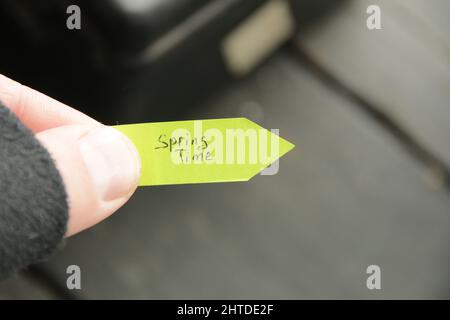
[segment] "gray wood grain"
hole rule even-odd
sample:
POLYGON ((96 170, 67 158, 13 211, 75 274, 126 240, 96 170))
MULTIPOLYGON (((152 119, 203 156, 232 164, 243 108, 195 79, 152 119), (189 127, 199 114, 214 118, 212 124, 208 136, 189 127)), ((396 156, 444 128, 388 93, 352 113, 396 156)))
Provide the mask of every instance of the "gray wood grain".
POLYGON ((22 274, 19 274, 5 281, 0 283, 0 300, 9 300, 24 299, 37 300, 52 299, 56 299, 61 298, 53 292, 49 290, 40 283, 36 282, 22 274))
POLYGON ((388 114, 420 142, 450 166, 450 145, 447 140, 450 135, 450 44, 448 34, 450 23, 448 16, 450 9, 450 2, 445 0, 351 0, 314 29, 303 33, 299 38, 298 43, 323 66, 338 79, 388 114), (380 6, 382 14, 382 30, 368 30, 366 26, 366 9, 371 4, 376 4, 380 6))
POLYGON ((247 183, 171 186, 141 188, 127 205, 107 221, 69 240, 66 248, 46 265, 64 283, 67 264, 78 264, 82 270, 82 296, 89 298, 254 298, 450 298, 450 200, 448 194, 428 183, 426 169, 410 157, 394 140, 363 113, 358 113, 349 103, 325 87, 312 75, 288 56, 280 54, 250 78, 237 85, 189 116, 197 118, 226 117, 240 115, 248 116, 268 128, 281 128, 280 134, 298 146, 281 161, 280 172, 274 176, 258 176, 247 183), (382 268, 382 291, 369 291, 366 287, 366 267, 373 263, 382 268))
POLYGON ((449 17, 450 7, 450 2, 446 0, 403 0, 398 3, 402 10, 409 10, 408 15, 413 19, 417 19, 416 23, 422 31, 420 35, 422 37, 429 38, 429 41, 435 41, 435 45, 433 47, 447 59, 449 59, 450 45, 450 39, 447 32, 450 30, 450 21, 449 17))

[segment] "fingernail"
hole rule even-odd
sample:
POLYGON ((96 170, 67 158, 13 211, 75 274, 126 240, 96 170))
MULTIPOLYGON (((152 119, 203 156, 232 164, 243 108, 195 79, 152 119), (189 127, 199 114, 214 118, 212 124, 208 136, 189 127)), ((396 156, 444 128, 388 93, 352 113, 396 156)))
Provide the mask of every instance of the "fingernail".
POLYGON ((93 129, 79 140, 79 145, 82 156, 99 194, 104 201, 111 201, 126 196, 137 186, 140 175, 140 157, 133 143, 124 135, 120 132, 110 127, 105 126, 93 129))

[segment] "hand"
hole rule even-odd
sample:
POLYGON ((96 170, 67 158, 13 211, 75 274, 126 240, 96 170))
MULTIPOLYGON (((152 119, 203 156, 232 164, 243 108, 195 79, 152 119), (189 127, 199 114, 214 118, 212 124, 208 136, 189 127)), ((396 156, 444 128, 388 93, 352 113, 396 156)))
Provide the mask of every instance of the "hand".
POLYGON ((140 159, 136 149, 130 140, 117 130, 103 125, 91 118, 47 96, 10 79, 0 75, 0 99, 5 106, 11 109, 26 127, 33 131, 37 138, 47 149, 53 158, 65 184, 69 206, 69 219, 67 236, 77 233, 105 219, 123 205, 131 196, 135 190, 140 176, 140 159))

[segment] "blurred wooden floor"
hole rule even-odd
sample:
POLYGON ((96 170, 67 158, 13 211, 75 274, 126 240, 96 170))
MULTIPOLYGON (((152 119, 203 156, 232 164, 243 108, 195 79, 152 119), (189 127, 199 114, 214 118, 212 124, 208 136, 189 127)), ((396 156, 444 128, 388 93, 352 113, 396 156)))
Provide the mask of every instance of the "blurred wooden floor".
POLYGON ((110 219, 68 241, 65 248, 41 267, 60 288, 65 286, 67 265, 78 264, 82 271, 82 290, 75 292, 53 290, 28 275, 15 277, 0 286, 0 298, 49 298, 74 296, 80 298, 154 298, 158 299, 271 298, 450 298, 450 199, 445 180, 450 159, 450 43, 447 35, 450 28, 450 2, 443 0, 355 0, 349 2, 313 29, 300 34, 292 44, 279 52, 250 77, 238 83, 190 114, 188 118, 246 116, 268 128, 280 128, 280 134, 298 146, 281 161, 279 174, 272 176, 258 176, 246 183, 141 188, 129 203, 110 219), (365 25, 366 9, 369 4, 380 4, 382 11, 382 30, 368 31, 365 25), (366 267, 372 264, 380 265, 382 274, 382 290, 369 291, 366 287, 366 267))

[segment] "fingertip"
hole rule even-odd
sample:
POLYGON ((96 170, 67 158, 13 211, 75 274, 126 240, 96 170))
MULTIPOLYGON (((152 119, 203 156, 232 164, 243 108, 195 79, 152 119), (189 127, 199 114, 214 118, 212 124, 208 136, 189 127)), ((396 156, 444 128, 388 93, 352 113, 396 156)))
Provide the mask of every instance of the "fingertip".
POLYGON ((118 131, 110 127, 102 126, 64 126, 42 132, 37 135, 38 138, 50 152, 61 174, 66 186, 70 210, 68 230, 67 235, 72 235, 85 229, 97 223, 106 218, 127 202, 136 189, 140 176, 140 160, 138 152, 128 138, 118 131))

